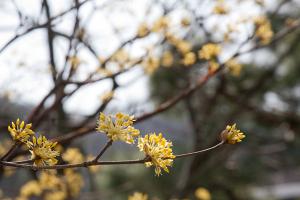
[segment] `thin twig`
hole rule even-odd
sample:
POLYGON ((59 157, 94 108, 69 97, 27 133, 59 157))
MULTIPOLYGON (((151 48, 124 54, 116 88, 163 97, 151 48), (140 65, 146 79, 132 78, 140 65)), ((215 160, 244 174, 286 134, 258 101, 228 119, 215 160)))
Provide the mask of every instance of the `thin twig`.
MULTIPOLYGON (((135 164, 142 164, 146 162, 150 162, 151 161, 151 157, 147 156, 145 158, 141 159, 130 160, 112 161, 97 161, 98 156, 99 158, 100 158, 106 150, 111 144, 111 140, 110 140, 101 151, 97 157, 93 160, 92 161, 88 161, 76 164, 67 164, 48 166, 42 166, 38 167, 33 165, 23 164, 25 162, 29 162, 28 160, 24 161, 14 162, 0 161, 0 165, 5 166, 7 166, 19 168, 26 168, 34 170, 38 170, 53 169, 57 170, 59 169, 76 168, 93 166, 102 165, 114 165, 135 164)), ((224 141, 221 141, 221 142, 211 147, 201 150, 193 152, 182 154, 174 155, 176 156, 174 159, 192 156, 200 154, 214 149, 224 144, 224 141)), ((167 157, 163 159, 171 159, 167 157)))
POLYGON ((99 154, 95 157, 94 161, 98 161, 108 148, 112 145, 113 141, 114 140, 110 139, 101 150, 99 154))

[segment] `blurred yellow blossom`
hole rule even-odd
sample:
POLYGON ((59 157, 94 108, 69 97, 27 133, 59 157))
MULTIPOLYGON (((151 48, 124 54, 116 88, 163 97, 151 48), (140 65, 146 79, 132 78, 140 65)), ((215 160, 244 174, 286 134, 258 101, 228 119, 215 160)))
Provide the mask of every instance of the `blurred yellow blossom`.
POLYGON ((68 148, 62 155, 63 160, 71 164, 73 164, 80 163, 84 161, 84 158, 82 154, 78 148, 68 148))
POLYGON ((32 141, 27 141, 27 145, 30 150, 31 154, 31 159, 34 160, 34 165, 37 166, 49 166, 54 165, 56 164, 58 160, 57 161, 56 157, 59 156, 59 152, 55 150, 54 149, 57 143, 56 142, 52 142, 48 140, 47 140, 45 136, 39 136, 37 139, 34 135, 32 138, 32 141))
POLYGON ((43 190, 49 190, 60 189, 64 188, 63 180, 62 182, 59 177, 58 175, 57 177, 57 172, 55 171, 42 171, 38 177, 39 185, 43 190))
POLYGON ((149 74, 153 73, 159 66, 160 64, 159 59, 158 59, 153 56, 150 56, 144 60, 142 64, 146 72, 149 74))
POLYGON ((221 15, 223 15, 227 14, 229 10, 228 8, 223 1, 218 1, 214 8, 213 9, 213 13, 221 15))
POLYGON ((3 173, 5 177, 9 177, 13 175, 14 173, 15 175, 16 169, 17 168, 4 168, 3 171, 3 173))
POLYGON ((149 34, 150 31, 146 23, 142 23, 139 27, 137 33, 138 37, 144 37, 149 34))
POLYGON ((13 140, 22 142, 26 142, 30 137, 30 136, 34 134, 34 132, 35 131, 31 130, 32 124, 25 124, 25 122, 20 120, 21 119, 17 119, 15 123, 13 122, 12 121, 11 126, 8 126, 8 130, 10 133, 13 139, 13 140))
POLYGON ((104 92, 101 96, 101 100, 104 102, 106 102, 112 99, 114 95, 114 91, 106 91, 108 92, 104 92))
POLYGON ((39 181, 33 180, 31 181, 29 181, 22 186, 20 190, 20 195, 21 197, 26 198, 33 196, 40 196, 42 192, 42 190, 38 182, 39 181))
POLYGON ((163 16, 159 18, 154 22, 152 29, 153 32, 157 32, 162 30, 168 28, 169 23, 169 19, 165 16, 163 16))
POLYGON ((114 116, 107 116, 103 113, 100 113, 98 122, 97 131, 102 132, 104 132, 107 136, 109 138, 114 141, 119 140, 123 141, 130 144, 134 143, 134 138, 138 136, 140 132, 132 126, 134 121, 134 116, 126 115, 128 114, 118 113, 114 116))
POLYGON ((180 40, 180 39, 176 37, 173 33, 167 32, 166 31, 165 36, 166 40, 170 43, 174 45, 180 40))
POLYGON ((146 167, 154 166, 156 175, 159 176, 161 173, 161 168, 167 172, 169 172, 168 167, 169 166, 171 166, 175 157, 173 154, 172 149, 172 142, 169 142, 164 138, 160 132, 157 136, 156 133, 150 133, 152 134, 148 134, 143 137, 139 137, 138 140, 138 145, 139 150, 144 152, 146 156, 150 158, 150 161, 145 163, 146 167))
POLYGON ((189 66, 195 64, 196 60, 196 54, 193 52, 187 52, 189 53, 185 54, 182 60, 182 62, 185 66, 189 66))
POLYGON ((242 141, 243 137, 244 139, 245 137, 244 133, 243 133, 239 130, 236 128, 236 124, 232 124, 234 125, 227 125, 226 129, 221 133, 221 136, 222 140, 230 144, 235 144, 242 141))
POLYGON ((97 74, 98 73, 104 76, 111 76, 113 73, 111 70, 102 68, 98 68, 97 70, 97 74))
POLYGON ((174 44, 176 48, 181 54, 185 54, 191 51, 192 47, 191 43, 187 41, 183 40, 179 40, 174 43, 174 44))
POLYGON ((128 200, 148 200, 148 196, 145 194, 138 192, 134 192, 133 195, 130 196, 129 195, 128 200))
POLYGON ((198 200, 211 200, 211 195, 209 191, 205 188, 201 187, 200 187, 195 191, 195 195, 198 200))
POLYGON ((43 199, 46 200, 63 200, 67 199, 67 192, 59 190, 55 190, 57 191, 52 191, 45 194, 43 199))
POLYGON ((239 76, 242 68, 242 66, 239 62, 238 63, 236 59, 231 59, 225 63, 225 65, 228 69, 231 74, 235 76, 239 76))
POLYGON ((221 50, 221 49, 220 45, 212 43, 207 43, 209 44, 205 44, 198 53, 199 58, 202 59, 208 60, 213 59, 214 59, 220 54, 221 50))
POLYGON ((209 61, 208 63, 208 67, 209 73, 213 73, 220 68, 218 67, 220 66, 218 62, 214 61, 209 61))
POLYGON ((67 185, 68 185, 68 191, 69 191, 71 196, 73 197, 77 197, 79 195, 80 191, 84 184, 83 178, 80 173, 75 172, 75 170, 73 169, 65 169, 64 172, 65 177, 67 185))
POLYGON ((130 58, 128 54, 124 49, 121 49, 117 51, 112 55, 112 61, 118 62, 119 64, 123 64, 130 60, 130 58))
POLYGON ((191 22, 190 18, 186 17, 185 17, 181 19, 181 25, 185 27, 189 26, 191 23, 191 22))
POLYGON ((174 59, 172 53, 169 51, 167 51, 163 53, 161 60, 162 66, 167 67, 173 66, 172 65, 174 61, 174 59))
POLYGON ((273 36, 273 33, 270 21, 264 16, 259 16, 254 19, 255 29, 255 36, 259 39, 261 43, 265 45, 269 43, 270 43, 271 40, 273 36))

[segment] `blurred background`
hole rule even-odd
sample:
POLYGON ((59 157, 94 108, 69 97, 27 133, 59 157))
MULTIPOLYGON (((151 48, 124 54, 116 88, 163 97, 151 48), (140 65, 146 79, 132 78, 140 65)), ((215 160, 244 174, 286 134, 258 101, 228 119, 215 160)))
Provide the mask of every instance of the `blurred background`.
MULTIPOLYGON (((210 43, 219 45, 222 49, 215 60, 221 70, 210 78, 207 83, 165 110, 138 122, 135 126, 140 129, 142 135, 152 132, 162 132, 167 139, 173 142, 174 153, 191 152, 211 146, 217 142, 220 133, 226 125, 235 123, 247 137, 239 145, 227 145, 202 155, 175 160, 169 174, 165 173, 159 177, 155 176, 152 168, 147 168, 143 165, 117 166, 103 166, 72 171, 76 176, 69 182, 65 172, 58 172, 60 179, 71 192, 64 196, 35 195, 28 181, 41 180, 41 173, 22 169, 1 168, 0 185, 2 199, 125 199, 135 191, 146 193, 150 199, 251 200, 300 200, 300 142, 299 138, 300 122, 300 22, 300 0, 181 0, 64 0, 1 0, 0 5, 0 144, 0 155, 4 154, 12 143, 6 127, 18 118, 32 122, 37 133, 58 139, 64 152, 73 160, 83 161, 96 154, 106 142, 105 134, 95 133, 94 128, 99 112, 110 114, 122 112, 138 116, 144 116, 196 84, 198 79, 214 71, 211 60, 204 59, 199 55, 203 45, 210 43), (236 59, 231 66, 222 67, 232 56, 236 59), (77 136, 68 138, 69 134, 77 136)), ((142 158, 142 154, 135 147, 117 142, 105 153, 103 159, 110 160, 142 158)), ((52 188, 42 193, 58 194, 60 190, 52 188)), ((20 150, 14 155, 14 159, 24 156, 20 150)))

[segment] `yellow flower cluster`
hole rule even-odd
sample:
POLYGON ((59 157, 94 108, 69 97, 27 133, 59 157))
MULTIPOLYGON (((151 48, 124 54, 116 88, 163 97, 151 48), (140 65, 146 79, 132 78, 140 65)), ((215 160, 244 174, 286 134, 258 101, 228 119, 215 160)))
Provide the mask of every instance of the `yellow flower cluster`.
POLYGON ((230 144, 235 144, 242 141, 243 137, 244 139, 245 137, 244 133, 243 133, 239 130, 236 128, 236 124, 232 124, 234 125, 227 125, 226 129, 221 133, 222 140, 230 144))
POLYGON ((54 165, 56 164, 58 160, 57 161, 56 157, 59 156, 59 152, 55 150, 54 149, 57 143, 55 141, 54 143, 48 140, 47 139, 45 136, 39 136, 37 139, 34 135, 32 138, 32 141, 27 141, 27 145, 31 153, 31 159, 34 160, 34 165, 37 166, 49 166, 54 165))
POLYGON ((129 61, 130 59, 129 55, 128 54, 124 49, 121 49, 116 52, 114 54, 111 59, 111 60, 116 62, 122 65, 129 61))
POLYGON ((64 172, 64 174, 67 186, 68 186, 68 190, 70 194, 73 198, 78 196, 82 187, 83 187, 84 183, 82 176, 74 170, 72 169, 65 169, 64 172))
POLYGON ((209 60, 216 59, 219 54, 220 54, 221 50, 221 49, 220 45, 212 43, 207 43, 209 44, 205 44, 198 53, 199 58, 202 59, 209 60))
POLYGON ((143 23, 139 26, 137 34, 139 38, 140 37, 144 37, 149 34, 150 31, 146 23, 143 23))
POLYGON ((185 66, 189 66, 194 64, 195 63, 197 58, 196 57, 195 53, 193 52, 189 52, 185 54, 183 59, 182 62, 185 66))
POLYGON ((151 74, 159 68, 160 64, 160 63, 159 59, 158 59, 153 56, 150 56, 144 60, 142 64, 145 70, 148 74, 151 74))
POLYGON ((271 25, 269 20, 264 16, 261 16, 254 19, 255 29, 255 36, 259 39, 261 43, 265 45, 269 43, 270 43, 271 40, 273 36, 273 33, 271 25))
POLYGON ((128 200, 148 200, 148 196, 145 194, 138 192, 134 192, 133 195, 130 196, 129 195, 128 200))
POLYGON ((62 155, 63 160, 71 164, 73 164, 80 163, 84 161, 84 158, 82 154, 78 148, 68 148, 62 155))
POLYGON ((221 15, 224 15, 228 13, 228 7, 225 5, 223 0, 219 0, 213 10, 213 13, 221 15))
POLYGON ((12 121, 11 126, 8 126, 8 132, 9 130, 11 137, 12 135, 13 140, 25 143, 30 137, 30 136, 34 134, 34 132, 35 131, 31 130, 32 124, 25 124, 25 122, 20 120, 21 119, 17 119, 15 123, 13 122, 12 121))
POLYGON ((225 65, 228 69, 231 74, 235 76, 239 76, 241 72, 242 66, 236 59, 231 59, 225 63, 225 65))
POLYGON ((138 138, 138 148, 145 153, 146 156, 149 157, 150 161, 145 163, 146 167, 154 166, 156 175, 159 176, 161 173, 161 167, 164 171, 169 172, 168 167, 171 166, 175 157, 173 154, 171 146, 172 146, 172 142, 169 142, 164 138, 160 132, 157 136, 155 133, 150 133, 152 134, 148 134, 143 137, 138 138))
POLYGON ((20 190, 20 197, 16 199, 27 199, 32 196, 37 196, 41 195, 42 191, 40 187, 38 182, 34 180, 30 181, 23 185, 20 190))
POLYGON ((161 61, 162 65, 162 66, 167 67, 171 67, 174 61, 173 54, 169 51, 167 51, 163 53, 161 61))
POLYGON ((104 132, 107 136, 109 138, 114 141, 119 140, 123 141, 129 144, 133 144, 134 142, 134 138, 138 136, 140 134, 139 130, 136 129, 132 126, 134 121, 134 116, 127 115, 122 113, 118 113, 114 116, 107 116, 103 113, 100 113, 98 124, 97 131, 102 132, 104 132))
POLYGON ((22 186, 20 190, 20 194, 17 200, 27 200, 33 197, 40 197, 42 194, 44 200, 64 200, 78 197, 80 191, 83 186, 83 179, 81 175, 72 169, 65 169, 63 176, 58 176, 55 171, 44 171, 40 173, 37 180, 33 180, 28 182, 22 186))
POLYGON ((201 187, 200 187, 195 191, 195 195, 198 200, 211 200, 211 195, 209 191, 205 188, 201 187))
POLYGON ((166 29, 167 27, 168 29, 169 23, 169 19, 165 16, 163 16, 159 18, 154 22, 152 29, 153 32, 158 32, 166 29))
POLYGON ((209 69, 210 72, 213 72, 219 68, 219 63, 217 61, 217 57, 221 52, 221 46, 217 44, 212 43, 208 43, 204 45, 203 46, 198 52, 198 57, 201 59, 207 60, 208 61, 209 69))
POLYGON ((187 41, 179 39, 173 41, 173 45, 176 47, 177 51, 183 55, 186 54, 191 51, 192 47, 191 43, 187 41))
POLYGON ((185 17, 181 19, 181 24, 183 27, 187 27, 188 26, 192 23, 191 22, 190 18, 186 17, 185 17))

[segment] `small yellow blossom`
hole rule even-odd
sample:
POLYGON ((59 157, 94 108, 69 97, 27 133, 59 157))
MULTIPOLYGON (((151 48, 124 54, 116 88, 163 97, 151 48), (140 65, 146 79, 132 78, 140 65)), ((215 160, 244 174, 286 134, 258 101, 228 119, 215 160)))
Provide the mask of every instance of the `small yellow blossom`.
POLYGON ((117 51, 113 54, 112 59, 114 61, 120 64, 123 64, 130 60, 130 58, 128 54, 124 49, 121 49, 117 51))
POLYGON ((200 187, 195 191, 195 195, 198 200, 211 200, 211 196, 209 191, 205 188, 201 187, 200 187))
POLYGON ((14 173, 15 175, 16 169, 12 168, 4 168, 3 171, 3 173, 5 177, 9 177, 13 175, 14 173))
POLYGON ((174 59, 172 53, 169 51, 167 51, 163 53, 161 60, 162 66, 167 67, 171 67, 174 61, 174 59))
POLYGON ((148 196, 145 194, 138 192, 134 192, 134 194, 128 197, 128 200, 148 200, 148 196))
POLYGON ((77 197, 79 195, 80 191, 84 184, 83 178, 80 173, 75 172, 74 169, 67 169, 63 171, 65 172, 64 173, 67 185, 68 185, 68 191, 69 191, 71 196, 73 197, 77 197))
POLYGON ((113 73, 111 70, 102 68, 98 68, 97 71, 97 73, 101 74, 99 75, 107 76, 111 76, 113 73))
POLYGON ((270 43, 271 40, 273 36, 273 33, 270 21, 264 16, 261 16, 254 19, 255 29, 255 36, 259 39, 261 43, 265 45, 269 43, 270 43))
POLYGON ((40 196, 42 192, 42 190, 38 182, 38 181, 33 180, 31 181, 30 181, 26 183, 21 187, 20 192, 20 196, 24 198, 27 198, 33 196, 40 196))
POLYGON ((60 189, 63 188, 63 183, 60 179, 58 175, 57 177, 57 172, 55 171, 42 171, 39 176, 38 179, 40 187, 44 190, 52 190, 60 188, 60 189))
POLYGON ((169 24, 169 19, 165 16, 160 17, 158 20, 157 19, 154 23, 152 29, 153 32, 158 32, 167 28, 168 28, 169 24))
POLYGON ((189 66, 195 64, 196 60, 196 56, 194 52, 190 52, 186 54, 185 54, 183 59, 182 62, 185 66, 189 66))
POLYGON ((112 99, 114 95, 114 91, 106 91, 108 92, 104 92, 101 96, 102 103, 103 102, 107 102, 112 99))
POLYGON ((159 59, 156 58, 152 56, 149 56, 142 64, 145 70, 148 74, 152 74, 160 65, 159 59))
POLYGON ((220 68, 218 67, 220 66, 218 62, 214 61, 209 61, 208 63, 208 67, 209 73, 213 73, 220 68))
POLYGON ((35 131, 31 130, 32 124, 25 124, 25 122, 24 121, 20 121, 20 119, 17 119, 15 123, 13 121, 11 125, 12 126, 8 126, 8 130, 10 133, 13 139, 13 140, 22 142, 26 142, 30 137, 30 136, 34 134, 34 132, 35 131))
POLYGON ((191 23, 190 18, 186 17, 185 17, 181 19, 181 25, 184 27, 186 27, 190 25, 191 23))
POLYGON ((39 136, 37 139, 34 135, 32 138, 32 141, 28 141, 27 144, 28 148, 30 149, 31 155, 31 159, 34 160, 34 165, 37 166, 49 166, 54 165, 56 164, 58 160, 57 161, 56 157, 59 156, 59 152, 55 150, 54 149, 57 143, 55 141, 54 143, 48 140, 47 140, 45 136, 39 136))
POLYGON ((182 39, 177 38, 173 33, 167 32, 166 31, 165 36, 166 40, 170 43, 174 45, 176 45, 177 42, 181 40, 182 39))
POLYGON ((220 45, 212 43, 207 43, 209 44, 205 44, 198 53, 199 58, 202 59, 208 60, 213 59, 214 59, 220 54, 221 50, 221 49, 220 45))
POLYGON ((236 124, 231 125, 233 126, 227 125, 227 126, 225 130, 221 133, 221 136, 222 140, 230 144, 235 144, 242 141, 243 137, 244 139, 245 137, 244 133, 243 133, 239 130, 236 128, 236 124))
POLYGON ((168 166, 171 166, 175 157, 173 154, 171 146, 172 146, 172 142, 169 142, 164 138, 160 132, 157 136, 156 133, 150 133, 152 134, 148 134, 143 137, 139 137, 138 141, 138 145, 139 150, 144 152, 146 156, 150 158, 150 161, 145 163, 146 167, 154 166, 156 175, 159 176, 161 173, 161 167, 164 171, 169 172, 168 166))
POLYGON ((144 37, 149 34, 150 31, 146 23, 142 23, 139 27, 137 33, 138 37, 144 37))
POLYGON ((227 14, 229 10, 228 7, 223 3, 225 2, 219 1, 214 8, 213 11, 214 14, 223 15, 227 14))
POLYGON ((191 51, 192 47, 191 43, 187 41, 183 40, 180 40, 176 41, 174 45, 175 45, 175 46, 179 53, 180 52, 181 54, 185 54, 191 51))
POLYGON ((59 190, 55 190, 57 191, 52 191, 45 194, 43 200, 63 200, 67 199, 67 192, 59 190))
POLYGON ((62 155, 63 160, 71 164, 73 164, 80 163, 84 161, 84 158, 82 154, 78 148, 68 148, 62 155))
POLYGON ((140 132, 132 126, 134 121, 134 116, 127 115, 122 113, 117 113, 114 117, 110 116, 106 116, 104 113, 100 113, 98 124, 97 131, 102 132, 104 132, 107 136, 109 138, 114 141, 119 140, 123 141, 129 144, 135 143, 134 142, 134 138, 138 136, 140 132))
POLYGON ((225 63, 225 65, 228 69, 231 74, 235 76, 239 76, 242 68, 242 65, 239 63, 238 63, 236 59, 231 59, 225 63))

